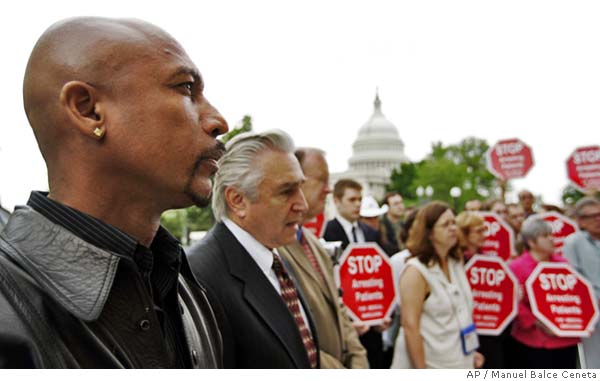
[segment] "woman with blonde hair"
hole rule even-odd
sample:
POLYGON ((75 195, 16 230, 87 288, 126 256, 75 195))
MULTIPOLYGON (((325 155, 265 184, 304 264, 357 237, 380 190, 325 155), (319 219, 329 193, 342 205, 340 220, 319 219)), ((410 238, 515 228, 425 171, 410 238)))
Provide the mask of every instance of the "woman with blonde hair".
MULTIPOLYGON (((459 214, 456 219, 459 235, 459 244, 466 262, 468 262, 475 254, 480 254, 485 240, 486 228, 484 218, 476 212, 470 212, 466 211, 459 214)), ((486 335, 478 335, 480 347, 478 351, 483 354, 486 360, 485 367, 489 369, 506 368, 507 366, 505 354, 511 347, 512 341, 509 336, 511 330, 507 327, 502 333, 496 336, 486 335)))
POLYGON ((473 303, 470 288, 466 278, 463 259, 458 244, 458 233, 453 211, 447 204, 435 201, 423 207, 418 213, 409 233, 407 244, 411 256, 407 261, 400 279, 400 288, 402 327, 398 336, 392 364, 392 368, 466 368, 481 367, 484 358, 475 351, 478 346, 477 336, 472 318, 473 303))
POLYGON ((478 254, 484 243, 485 239, 485 231, 486 233, 485 221, 482 216, 474 212, 465 211, 459 214, 456 219, 459 235, 458 234, 459 246, 462 251, 465 262, 469 261, 473 255, 478 254))

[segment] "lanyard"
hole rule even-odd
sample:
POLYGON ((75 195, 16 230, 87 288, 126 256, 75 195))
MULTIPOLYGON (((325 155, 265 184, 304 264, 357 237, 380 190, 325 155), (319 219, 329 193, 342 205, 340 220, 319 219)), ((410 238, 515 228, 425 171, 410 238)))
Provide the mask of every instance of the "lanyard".
MULTIPOLYGON (((448 288, 448 284, 439 278, 438 281, 442 286, 444 290, 447 295, 452 308, 453 313, 459 326, 459 330, 461 330, 468 325, 472 324, 472 321, 465 324, 462 322, 457 310, 457 307, 454 302, 452 294, 448 288)), ((452 268, 449 263, 449 272, 451 277, 455 279, 455 283, 456 291, 461 294, 461 296, 465 301, 467 309, 469 306, 469 302, 464 291, 461 283, 457 274, 453 274, 452 268)))
MULTIPOLYGON (((458 328, 460 336, 462 351, 465 356, 473 353, 479 346, 479 341, 476 332, 476 328, 472 320, 466 324, 461 321, 459 314, 452 298, 452 293, 449 291, 445 282, 438 280, 442 285, 449 299, 455 319, 458 324, 458 328)), ((455 280, 455 285, 458 291, 465 300, 467 309, 469 306, 469 302, 464 289, 464 283, 456 273, 452 273, 451 267, 449 267, 449 273, 455 280)))

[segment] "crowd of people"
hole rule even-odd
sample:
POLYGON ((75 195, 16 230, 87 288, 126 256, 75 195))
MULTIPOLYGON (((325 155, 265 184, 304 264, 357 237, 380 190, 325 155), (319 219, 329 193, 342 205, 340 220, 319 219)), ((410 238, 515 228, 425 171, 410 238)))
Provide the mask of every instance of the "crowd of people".
MULTIPOLYGON (((484 218, 479 212, 493 212, 511 227, 516 238, 508 264, 519 283, 519 298, 518 313, 514 321, 497 336, 479 335, 477 351, 473 352, 473 366, 489 368, 599 368, 600 333, 595 330, 589 338, 558 337, 533 314, 524 284, 539 262, 569 263, 593 285, 596 299, 600 297, 600 281, 598 275, 600 268, 600 199, 591 196, 580 199, 567 214, 576 221, 580 230, 566 238, 563 248, 563 255, 556 254, 551 225, 537 214, 552 211, 565 214, 561 209, 545 204, 535 210, 535 198, 530 191, 524 190, 518 193, 519 202, 507 205, 500 199, 466 201, 463 212, 455 216, 448 205, 435 201, 409 209, 396 225, 397 251, 388 251, 396 282, 399 286, 399 310, 395 311, 389 342, 395 337, 395 354, 392 367, 406 368, 417 367, 449 368, 453 367, 464 368, 465 364, 452 363, 453 350, 458 352, 462 344, 443 339, 445 334, 457 340, 455 323, 465 327, 471 323, 472 300, 469 287, 465 287, 464 266, 474 255, 482 253, 487 231, 484 218), (458 316, 461 310, 470 311, 466 316, 458 316), (578 344, 582 346, 583 351, 578 351, 578 344)), ((379 232, 384 232, 390 225, 390 211, 392 207, 379 208, 379 225, 370 224, 379 232)), ((385 195, 384 202, 393 198, 403 199, 397 192, 385 195)), ((388 247, 382 234, 381 247, 388 247)))
MULTIPOLYGON (((492 339, 477 336, 472 314, 473 300, 463 267, 480 250, 483 240, 483 221, 473 210, 488 208, 505 218, 521 241, 510 264, 521 285, 539 261, 568 261, 593 283, 600 296, 600 201, 588 197, 579 202, 574 212, 582 230, 565 242, 565 257, 554 256, 547 223, 535 218, 532 194, 520 193, 520 204, 505 205, 502 201, 470 202, 458 217, 449 205, 435 200, 407 211, 400 193, 387 194, 382 208, 352 179, 340 179, 331 188, 326 157, 318 148, 296 148, 290 136, 281 130, 239 134, 224 145, 216 138, 229 130, 226 122, 204 96, 202 77, 183 49, 168 33, 147 22, 87 17, 59 21, 44 32, 33 49, 26 70, 23 88, 24 107, 48 170, 49 192, 32 192, 27 205, 17 207, 0 234, 0 367, 90 368, 380 368, 575 367, 577 339, 556 338, 532 315, 526 296, 521 298, 518 316, 507 333, 492 339), (391 258, 399 291, 399 306, 392 315, 373 327, 351 319, 334 278, 334 263, 325 245, 304 224, 323 212, 329 192, 333 194, 335 217, 326 223, 322 239, 343 244, 377 242, 391 258), (204 238, 187 252, 160 224, 160 216, 167 209, 210 205, 217 221, 204 238), (504 361, 507 344, 520 362, 504 361)), ((598 367, 598 333, 584 341, 587 366, 598 367)))

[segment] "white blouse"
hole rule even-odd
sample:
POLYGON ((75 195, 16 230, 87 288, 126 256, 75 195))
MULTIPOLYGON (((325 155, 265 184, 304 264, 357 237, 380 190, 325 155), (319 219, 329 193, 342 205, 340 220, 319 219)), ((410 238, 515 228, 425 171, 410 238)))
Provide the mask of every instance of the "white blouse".
MULTIPOLYGON (((424 303, 420 321, 420 332, 422 337, 426 364, 427 368, 455 368, 464 369, 474 367, 474 354, 464 355, 462 347, 460 330, 472 324, 473 301, 470 287, 467 280, 464 267, 462 263, 452 258, 448 258, 448 265, 451 282, 446 277, 438 263, 428 268, 416 258, 412 258, 405 263, 404 270, 410 266, 415 267, 424 277, 429 287, 430 293, 424 303)), ((391 368, 413 368, 408 354, 403 327, 401 327, 396 342, 392 364, 391 368)))

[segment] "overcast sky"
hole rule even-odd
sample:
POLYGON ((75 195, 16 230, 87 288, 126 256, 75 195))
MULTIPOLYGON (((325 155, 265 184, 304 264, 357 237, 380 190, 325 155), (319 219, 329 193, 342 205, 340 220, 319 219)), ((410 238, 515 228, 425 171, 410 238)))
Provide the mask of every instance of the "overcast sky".
POLYGON ((6 208, 26 202, 30 190, 47 188, 45 168, 22 108, 21 83, 27 58, 37 38, 50 24, 62 18, 81 15, 141 18, 160 26, 180 41, 205 77, 207 97, 233 126, 246 114, 252 115, 256 131, 279 127, 290 133, 298 145, 317 146, 327 151, 331 171, 345 171, 358 130, 372 114, 375 90, 378 86, 384 114, 397 126, 410 160, 420 160, 429 152, 433 140, 453 145, 469 135, 485 139, 491 144, 501 139, 518 137, 532 147, 536 164, 525 179, 510 182, 516 191, 527 187, 548 202, 558 203, 561 190, 567 183, 564 159, 578 146, 600 144, 600 2, 594 1, 324 1, 226 1, 99 1, 21 1, 4 4, 0 25, 0 43, 3 50, 0 97, 2 124, 0 128, 0 200, 6 208))

